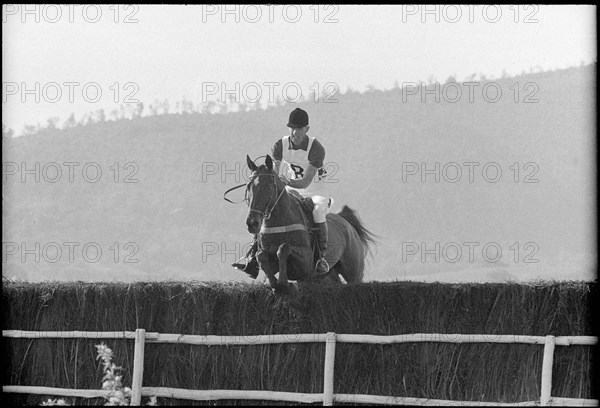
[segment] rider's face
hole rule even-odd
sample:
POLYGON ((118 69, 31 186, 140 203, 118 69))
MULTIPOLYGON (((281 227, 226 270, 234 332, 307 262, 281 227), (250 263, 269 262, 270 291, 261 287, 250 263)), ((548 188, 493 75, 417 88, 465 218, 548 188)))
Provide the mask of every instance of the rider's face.
POLYGON ((303 142, 306 136, 306 134, 308 130, 308 126, 304 126, 306 127, 298 128, 290 128, 290 136, 293 144, 297 146, 303 142))

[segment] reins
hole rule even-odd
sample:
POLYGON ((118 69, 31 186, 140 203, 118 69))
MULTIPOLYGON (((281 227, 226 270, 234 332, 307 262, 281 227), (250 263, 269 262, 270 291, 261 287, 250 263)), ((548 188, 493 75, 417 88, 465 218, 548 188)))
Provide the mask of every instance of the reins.
MULTIPOLYGON (((226 191, 223 198, 227 201, 233 204, 237 204, 245 202, 249 205, 248 200, 248 190, 246 189, 243 200, 235 202, 227 198, 226 195, 230 192, 242 187, 247 186, 256 178, 262 176, 266 176, 277 177, 273 174, 267 174, 263 175, 256 175, 252 177, 248 183, 244 183, 231 188, 226 191)), ((272 199, 269 199, 269 203, 267 205, 267 209, 263 212, 259 210, 250 208, 249 211, 258 213, 266 219, 269 219, 273 210, 282 196, 285 191, 285 187, 283 187, 280 192, 275 201, 269 211, 269 205, 272 199)), ((276 181, 273 181, 275 186, 277 187, 276 181)))
MULTIPOLYGON (((226 190, 223 196, 224 200, 225 200, 233 204, 237 204, 248 201, 247 193, 247 189, 244 195, 244 199, 241 201, 236 202, 232 201, 226 197, 228 193, 244 186, 248 186, 251 181, 253 181, 252 177, 251 180, 247 183, 243 183, 239 185, 226 190)), ((255 159, 254 158, 254 162, 259 159, 266 156, 262 155, 264 156, 260 156, 255 159)))
POLYGON ((247 191, 245 192, 244 199, 241 201, 236 202, 232 201, 226 197, 227 194, 232 191, 244 186, 247 186, 248 184, 249 183, 244 183, 229 189, 225 192, 223 197, 224 199, 225 200, 233 204, 237 204, 247 201, 247 191))

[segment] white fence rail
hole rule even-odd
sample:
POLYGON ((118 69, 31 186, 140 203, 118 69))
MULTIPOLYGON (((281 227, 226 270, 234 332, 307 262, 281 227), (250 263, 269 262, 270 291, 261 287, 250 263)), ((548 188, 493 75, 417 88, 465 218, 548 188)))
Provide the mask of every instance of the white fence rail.
MULTIPOLYGON (((118 338, 135 340, 134 363, 132 379, 132 405, 140 405, 142 395, 193 400, 209 400, 230 399, 282 401, 308 403, 322 402, 324 406, 331 406, 334 402, 389 405, 446 406, 598 406, 598 400, 592 399, 560 398, 551 396, 553 358, 555 346, 584 345, 596 345, 599 338, 592 336, 551 336, 456 334, 408 334, 388 336, 325 333, 327 334, 299 334, 239 336, 191 335, 148 333, 143 328, 135 331, 112 332, 60 331, 46 332, 3 330, 3 337, 20 338, 78 338, 97 339, 118 338), (515 343, 544 345, 544 350, 541 379, 541 393, 540 400, 512 403, 443 400, 403 397, 349 394, 334 394, 334 368, 336 343, 388 344, 405 343, 410 342, 481 343, 515 343), (325 342, 325 357, 323 393, 300 393, 253 390, 192 390, 162 387, 143 387, 143 375, 144 351, 146 343, 161 343, 203 345, 243 345, 248 346, 270 344, 297 343, 319 343, 325 342)), ((106 396, 109 391, 72 389, 15 385, 2 387, 4 392, 91 398, 106 396)))

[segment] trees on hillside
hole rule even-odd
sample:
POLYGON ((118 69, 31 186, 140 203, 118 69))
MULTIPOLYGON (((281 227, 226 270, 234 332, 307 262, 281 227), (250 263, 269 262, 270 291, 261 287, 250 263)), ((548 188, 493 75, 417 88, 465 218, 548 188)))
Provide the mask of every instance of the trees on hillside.
MULTIPOLYGON (((228 94, 226 102, 212 99, 195 105, 193 101, 184 96, 173 104, 167 99, 155 99, 150 105, 142 102, 123 104, 112 109, 109 115, 102 109, 82 115, 78 121, 73 112, 59 127, 59 117, 50 118, 42 125, 26 125, 21 134, 35 134, 42 130, 49 130, 66 129, 106 122, 108 120, 114 121, 135 119, 144 117, 177 114, 222 114, 234 112, 246 112, 258 110, 262 108, 277 108, 294 102, 287 101, 280 95, 276 95, 276 99, 266 106, 262 106, 260 102, 251 102, 228 94)), ((300 101, 319 103, 323 102, 327 96, 334 96, 324 88, 319 94, 309 93, 300 101)), ((348 86, 346 92, 334 94, 337 97, 341 97, 347 100, 359 97, 361 93, 348 86)), ((477 80, 481 82, 493 80, 493 76, 488 78, 482 72, 469 75, 462 80, 468 82, 477 80)), ((566 70, 543 71, 542 67, 538 65, 529 69, 529 74, 524 71, 520 75, 538 75, 541 71, 550 75, 554 72, 562 72, 566 70)), ((365 93, 374 94, 382 91, 372 84, 367 84, 365 93)), ((459 82, 456 74, 451 74, 444 83, 454 83, 459 82)), ((429 75, 426 82, 427 86, 433 86, 437 81, 436 77, 429 75)), ((403 82, 396 80, 392 88, 397 91, 402 89, 403 82)), ((3 125, 3 137, 8 135, 12 136, 14 132, 3 125)), ((500 79, 507 79, 511 77, 506 70, 502 70, 500 79)), ((419 78, 418 83, 424 83, 419 78)))
POLYGON ((9 138, 13 136, 14 134, 14 130, 8 127, 3 123, 2 124, 2 138, 9 138))

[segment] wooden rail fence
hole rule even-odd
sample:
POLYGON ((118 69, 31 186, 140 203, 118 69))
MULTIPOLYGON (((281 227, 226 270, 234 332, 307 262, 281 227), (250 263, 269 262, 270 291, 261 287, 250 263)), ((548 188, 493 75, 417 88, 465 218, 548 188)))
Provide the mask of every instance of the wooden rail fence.
MULTIPOLYGON (((111 332, 67 331, 42 332, 11 330, 3 330, 3 337, 20 338, 54 338, 133 339, 135 343, 131 405, 140 405, 142 396, 151 396, 195 400, 239 399, 248 400, 265 400, 310 403, 322 402, 324 406, 331 406, 334 402, 391 405, 438 406, 540 406, 598 406, 599 400, 551 397, 553 359, 555 346, 586 345, 596 345, 599 338, 592 336, 559 336, 491 335, 469 334, 408 334, 387 336, 327 333, 323 334, 305 334, 238 336, 192 335, 148 333, 142 328, 135 331, 111 332), (541 378, 541 394, 539 400, 514 403, 504 403, 473 401, 460 401, 402 397, 349 394, 335 394, 334 389, 334 368, 336 343, 386 344, 406 343, 410 342, 481 343, 516 343, 544 345, 544 351, 541 378), (323 393, 301 393, 254 390, 192 390, 162 387, 143 387, 144 351, 145 343, 161 343, 203 345, 255 345, 293 343, 316 343, 325 342, 325 356, 323 393)), ((3 387, 3 392, 91 398, 107 396, 109 391, 9 385, 3 387)))

